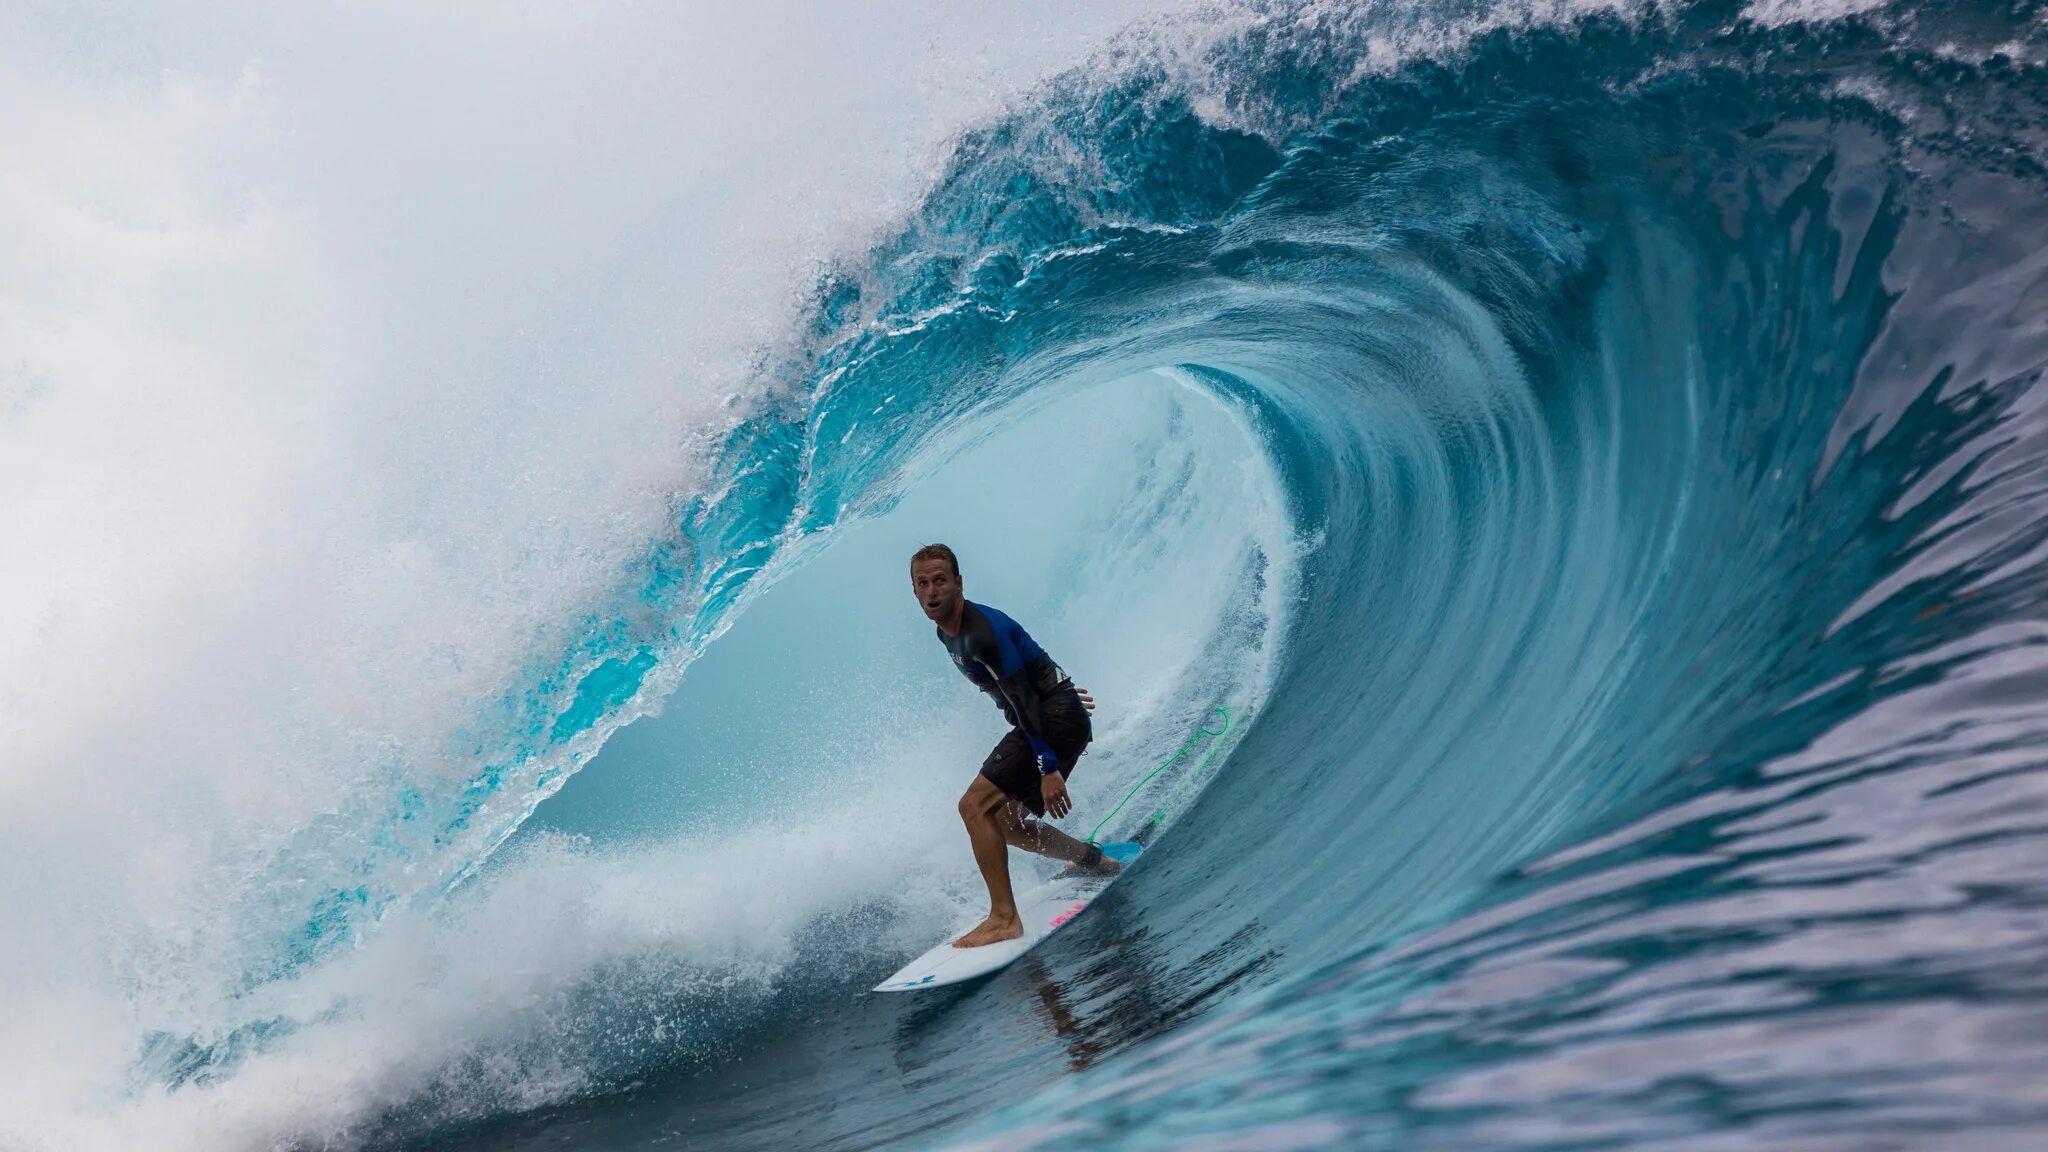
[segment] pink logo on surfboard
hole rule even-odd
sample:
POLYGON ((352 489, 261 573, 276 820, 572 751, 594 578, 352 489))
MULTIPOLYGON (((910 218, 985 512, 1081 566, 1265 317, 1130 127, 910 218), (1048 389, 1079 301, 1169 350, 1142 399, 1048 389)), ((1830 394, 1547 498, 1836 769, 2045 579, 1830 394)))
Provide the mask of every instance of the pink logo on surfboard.
POLYGON ((1058 928, 1087 906, 1087 901, 1081 901, 1075 903, 1050 921, 1049 928, 1058 928))

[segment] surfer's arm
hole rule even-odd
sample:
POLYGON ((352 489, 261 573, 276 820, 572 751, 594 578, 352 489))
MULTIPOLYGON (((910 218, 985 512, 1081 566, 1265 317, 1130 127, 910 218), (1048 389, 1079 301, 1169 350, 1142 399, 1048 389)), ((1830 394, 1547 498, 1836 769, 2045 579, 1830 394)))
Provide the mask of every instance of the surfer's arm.
MULTIPOLYGON (((1041 714, 1041 699, 1020 652, 1015 636, 998 636, 997 629, 982 612, 976 612, 967 626, 966 645, 971 664, 966 670, 970 679, 994 697, 1010 724, 1024 733, 1032 749, 1041 775, 1061 770, 1057 758, 1043 736, 1045 729, 1041 714)), ((1016 626, 1005 618, 1005 624, 1012 629, 1016 626)))
POLYGON ((1045 730, 1042 714, 1042 699, 1029 674, 1021 671, 1003 680, 1002 687, 1015 716, 1015 724, 1025 735, 1037 758, 1038 769, 1041 776, 1061 771, 1063 767, 1042 734, 1045 730))
POLYGON ((977 688, 991 698, 1012 727, 1018 727, 1018 717, 996 676, 982 663, 974 661, 964 670, 967 677, 977 688))
POLYGON ((1046 776, 1064 769, 1044 735, 1047 729, 1043 717, 1043 700, 1036 682, 1020 652, 1021 628, 1009 639, 1010 643, 997 646, 1005 663, 999 681, 1001 692, 1011 706, 1005 711, 1012 719, 1013 725, 1023 732, 1033 750, 1040 775, 1046 776))
POLYGON ((983 689, 996 704, 1007 722, 1013 727, 1020 727, 1018 714, 1011 702, 999 688, 992 685, 983 689))

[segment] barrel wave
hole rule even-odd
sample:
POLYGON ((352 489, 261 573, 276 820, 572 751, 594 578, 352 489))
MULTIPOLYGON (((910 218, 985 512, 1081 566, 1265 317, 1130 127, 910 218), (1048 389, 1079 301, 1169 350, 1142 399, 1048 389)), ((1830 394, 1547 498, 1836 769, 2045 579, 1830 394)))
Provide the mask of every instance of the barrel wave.
POLYGON ((2048 1135, 2043 983, 2048 735, 2043 369, 2048 363, 2048 18, 2035 6, 1775 4, 1247 7, 1145 25, 954 142, 939 180, 879 242, 829 268, 705 446, 707 482, 674 498, 673 531, 435 766, 414 766, 299 835, 236 900, 215 994, 137 1016, 131 1081, 103 1131, 221 1131, 254 1147, 603 1148, 675 1139, 700 1148, 1841 1147, 2048 1135), (899 588, 906 540, 988 527, 967 586, 1018 617, 1102 702, 1099 745, 1075 776, 1080 820, 1151 844, 1097 910, 988 983, 901 999, 860 994, 974 904, 973 874, 949 802, 994 734, 899 588), (1189 754, 1110 811, 1191 735, 1189 754))

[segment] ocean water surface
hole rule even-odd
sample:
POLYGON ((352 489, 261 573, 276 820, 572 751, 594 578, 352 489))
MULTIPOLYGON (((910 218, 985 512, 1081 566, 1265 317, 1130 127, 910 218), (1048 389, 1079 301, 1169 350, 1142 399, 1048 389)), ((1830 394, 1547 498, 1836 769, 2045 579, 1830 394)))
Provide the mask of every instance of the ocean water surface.
MULTIPOLYGON (((77 716, 18 676, 6 705, 25 767, 1 798, 14 1013, 0 1146, 342 1149, 2025 1148, 2048 1141, 2048 18, 2037 4, 1249 4, 1158 14, 1081 48, 944 135, 922 177, 796 270, 700 404, 672 405, 664 386, 522 410, 521 373, 623 372, 674 302, 719 293, 713 262, 624 257, 683 287, 616 315, 564 293, 533 308, 578 316, 574 351, 492 377, 477 411, 361 460, 461 460, 466 436, 531 435, 559 472, 426 470, 417 525, 305 569, 342 603, 403 624, 404 643, 354 647, 347 614, 305 626, 348 670, 301 669, 290 637, 236 615, 178 681, 144 679, 77 716), (930 539, 959 550, 969 595, 1013 613, 1098 700, 1097 744, 1075 774, 1076 823, 1151 845, 1109 898, 1023 962, 983 983, 908 997, 865 993, 983 899, 951 806, 1001 722, 949 667, 907 593, 905 558, 930 539), (210 716, 223 698, 281 717, 255 745, 210 716), (542 508, 506 552, 501 507, 542 508), (1191 753, 1113 806, 1192 735, 1191 753)), ((0 434, 32 444, 44 373, 25 352, 0 434)), ((256 613, 300 567, 234 587, 256 613)), ((148 573, 124 566, 92 603, 118 604, 148 573)), ((185 324, 226 306, 195 279, 185 324)), ((24 611, 21 638, 70 626, 24 611)), ((21 499, 23 525, 65 505, 21 499)))

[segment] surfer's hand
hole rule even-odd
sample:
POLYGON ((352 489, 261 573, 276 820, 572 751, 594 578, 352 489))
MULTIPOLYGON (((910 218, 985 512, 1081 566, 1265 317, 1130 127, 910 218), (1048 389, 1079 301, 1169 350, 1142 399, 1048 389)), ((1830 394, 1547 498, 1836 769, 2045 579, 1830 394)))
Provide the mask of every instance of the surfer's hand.
POLYGON ((1076 691, 1087 712, 1091 714, 1095 710, 1095 706, 1093 698, 1085 689, 1081 689, 1077 687, 1076 691))
POLYGON ((1052 772, 1041 777, 1041 791, 1046 812, 1051 818, 1058 819, 1067 816, 1071 811, 1071 802, 1064 781, 1062 772, 1052 772))

